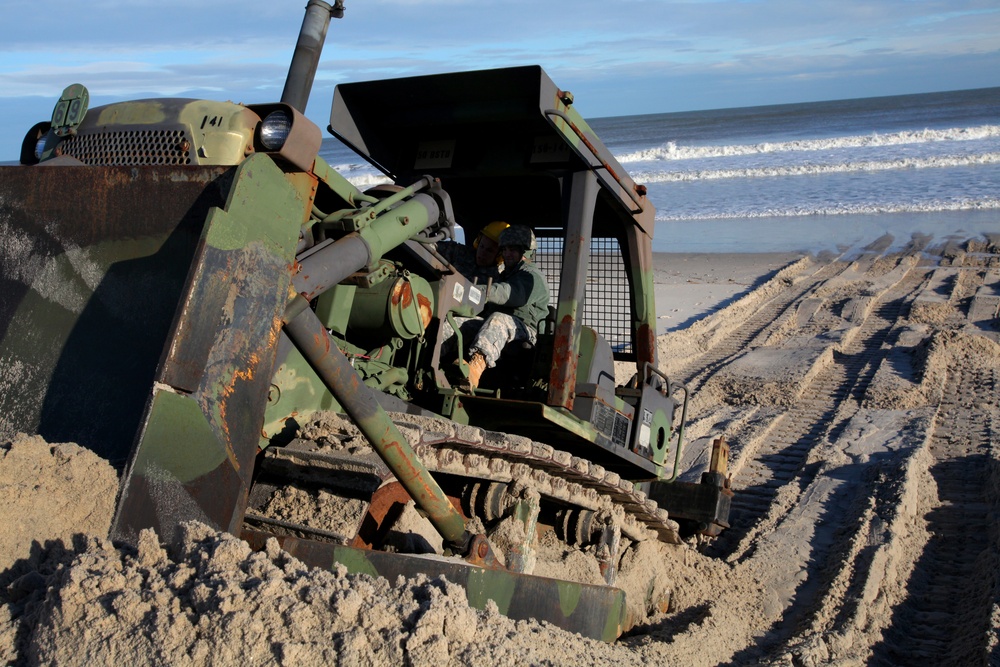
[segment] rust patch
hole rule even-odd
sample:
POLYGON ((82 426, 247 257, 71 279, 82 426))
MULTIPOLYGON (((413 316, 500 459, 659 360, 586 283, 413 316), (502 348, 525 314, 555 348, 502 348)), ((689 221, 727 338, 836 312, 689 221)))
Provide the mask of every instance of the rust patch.
POLYGON ((425 295, 417 293, 417 297, 418 307, 423 327, 426 331, 432 320, 433 315, 431 302, 425 295))
POLYGON ((399 482, 390 482, 376 491, 373 495, 368 510, 359 527, 352 543, 353 547, 371 549, 382 544, 394 524, 401 514, 406 504, 410 499, 410 495, 399 482))
POLYGON ((638 367, 641 369, 647 361, 656 366, 656 343, 655 330, 647 323, 640 325, 637 331, 636 348, 638 367))
MULTIPOLYGON (((395 454, 392 456, 386 455, 385 459, 392 459, 395 465, 390 467, 400 480, 410 481, 415 480, 419 481, 422 487, 426 489, 426 485, 411 457, 407 455, 401 443, 396 440, 392 440, 384 445, 385 451, 394 450, 395 454)), ((387 426, 385 439, 390 441, 389 430, 387 426)))
POLYGON ((610 165, 607 161, 600 158, 600 154, 595 145, 575 123, 567 122, 579 139, 584 143, 594 156, 598 158, 603 166, 614 179, 621 185, 621 177, 617 173, 610 165))
POLYGON ((407 308, 413 303, 413 295, 412 288, 409 282, 405 280, 399 280, 393 287, 391 295, 391 299, 392 305, 397 306, 402 305, 403 308, 407 308))
POLYGON ((324 349, 324 354, 329 354, 330 349, 329 338, 328 336, 321 334, 317 333, 313 335, 314 343, 315 347, 324 349))
POLYGON ((283 324, 282 317, 283 317, 283 313, 272 319, 272 325, 267 335, 268 343, 268 349, 273 349, 277 345, 283 324))
POLYGON ((237 472, 241 468, 239 459, 232 447, 232 437, 229 430, 228 407, 228 401, 235 392, 237 383, 241 381, 252 382, 255 374, 255 368, 260 364, 260 356, 253 352, 249 357, 246 369, 234 369, 230 380, 219 392, 218 405, 220 420, 219 427, 225 435, 225 445, 228 457, 233 467, 237 472))
POLYGON ((577 360, 573 352, 573 330, 574 320, 572 316, 568 314, 563 317, 556 330, 554 340, 552 364, 550 373, 549 396, 549 405, 560 406, 571 409, 573 405, 573 391, 575 383, 577 360))

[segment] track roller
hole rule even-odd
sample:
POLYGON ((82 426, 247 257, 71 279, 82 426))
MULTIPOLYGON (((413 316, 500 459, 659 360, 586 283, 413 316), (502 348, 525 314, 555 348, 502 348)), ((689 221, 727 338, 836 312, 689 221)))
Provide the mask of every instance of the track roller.
POLYGON ((559 510, 555 527, 557 536, 568 544, 579 547, 595 546, 595 554, 606 582, 612 586, 616 578, 621 546, 621 527, 608 515, 584 509, 571 508, 559 510))

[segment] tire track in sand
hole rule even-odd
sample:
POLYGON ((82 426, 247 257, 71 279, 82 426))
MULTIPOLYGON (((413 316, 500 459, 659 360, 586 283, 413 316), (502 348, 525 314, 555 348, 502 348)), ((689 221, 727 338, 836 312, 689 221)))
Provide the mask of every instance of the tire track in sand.
POLYGON ((885 344, 898 320, 904 317, 911 297, 924 281, 923 271, 909 271, 901 281, 886 289, 856 332, 839 350, 834 350, 832 360, 801 390, 801 398, 780 415, 760 440, 756 450, 734 477, 733 484, 735 494, 730 528, 712 546, 712 553, 736 562, 753 556, 755 539, 762 533, 768 531, 811 481, 818 468, 817 464, 807 464, 811 452, 823 442, 835 440, 856 413, 874 375, 888 351, 885 344), (795 492, 782 494, 780 507, 772 507, 783 489, 794 482, 799 487, 795 492))
POLYGON ((997 522, 996 461, 991 446, 997 435, 994 413, 984 407, 1000 405, 1000 374, 996 362, 986 365, 974 358, 964 358, 949 370, 929 448, 933 459, 928 472, 936 492, 921 495, 926 500, 919 513, 924 515, 930 537, 915 564, 906 589, 906 597, 895 608, 881 641, 873 646, 871 664, 985 665, 1000 662, 997 650, 991 628, 997 588, 997 522))

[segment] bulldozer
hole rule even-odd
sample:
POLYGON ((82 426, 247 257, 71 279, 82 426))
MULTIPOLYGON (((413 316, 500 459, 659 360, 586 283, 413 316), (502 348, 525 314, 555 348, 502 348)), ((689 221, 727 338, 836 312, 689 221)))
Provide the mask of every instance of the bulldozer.
POLYGON ((27 130, 18 166, 0 167, 0 439, 22 431, 87 447, 119 467, 121 484, 110 537, 133 545, 147 527, 164 536, 184 521, 199 520, 260 547, 271 537, 305 563, 385 576, 442 575, 465 587, 473 607, 493 602, 508 617, 538 619, 611 642, 633 623, 614 576, 625 545, 648 539, 677 543, 688 533, 716 534, 728 526, 727 446, 720 438, 712 446, 711 464, 698 483, 678 481, 688 390, 658 369, 651 259, 655 209, 576 109, 573 96, 533 66, 340 84, 334 93, 328 131, 385 176, 385 184, 361 191, 319 156, 324 133, 303 114, 331 19, 344 16, 343 2, 309 1, 280 102, 259 104, 152 98, 90 108, 87 88, 68 85, 48 119, 27 130), (496 219, 530 227, 539 240, 535 261, 549 278, 550 306, 533 344, 511 344, 476 389, 464 386, 463 341, 452 360, 443 345, 443 323, 483 314, 490 285, 464 275, 441 254, 441 244, 471 239, 496 219), (363 502, 363 517, 355 528, 338 532, 266 515, 266 498, 291 480, 363 502), (530 574, 532 538, 548 529, 568 544, 599 551, 604 585, 560 581, 530 574), (440 535, 441 547, 428 555, 387 546, 401 509, 411 502, 440 535), (308 419, 338 413, 368 442, 365 448, 324 448, 299 436, 308 419), (526 538, 501 550, 487 533, 498 521, 518 521, 526 538), (616 363, 635 369, 626 383, 616 381, 616 363))

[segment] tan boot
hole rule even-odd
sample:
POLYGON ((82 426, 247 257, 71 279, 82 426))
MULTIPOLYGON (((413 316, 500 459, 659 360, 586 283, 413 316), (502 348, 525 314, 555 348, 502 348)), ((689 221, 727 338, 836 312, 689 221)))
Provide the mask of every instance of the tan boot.
POLYGON ((469 362, 469 369, 468 384, 471 390, 475 390, 479 386, 480 379, 487 366, 486 360, 479 352, 473 354, 469 362))

